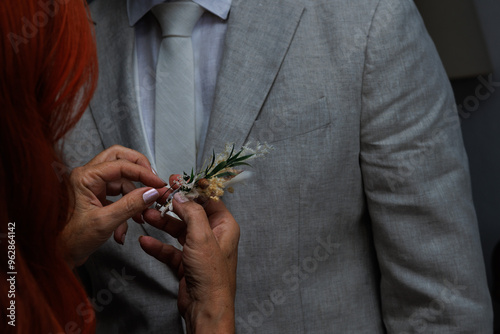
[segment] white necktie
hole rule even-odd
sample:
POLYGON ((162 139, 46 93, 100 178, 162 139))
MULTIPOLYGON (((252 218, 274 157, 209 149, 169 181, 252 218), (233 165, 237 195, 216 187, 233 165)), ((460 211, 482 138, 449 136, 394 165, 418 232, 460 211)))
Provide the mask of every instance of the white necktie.
POLYGON ((159 4, 151 9, 161 26, 163 39, 160 48, 156 71, 155 134, 155 155, 157 171, 162 175, 185 172, 189 174, 192 168, 196 168, 196 128, 194 82, 194 64, 191 35, 194 26, 204 11, 202 7, 190 1, 159 4))

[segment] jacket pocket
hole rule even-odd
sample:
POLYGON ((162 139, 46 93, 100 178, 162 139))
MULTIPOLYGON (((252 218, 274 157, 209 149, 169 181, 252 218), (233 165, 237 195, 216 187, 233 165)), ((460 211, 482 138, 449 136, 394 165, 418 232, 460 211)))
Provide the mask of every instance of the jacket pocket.
POLYGON ((259 117, 254 123, 249 138, 257 141, 270 143, 279 141, 298 136, 326 126, 331 123, 330 112, 327 107, 326 98, 322 97, 314 102, 297 106, 293 106, 289 108, 277 108, 264 110, 259 117))

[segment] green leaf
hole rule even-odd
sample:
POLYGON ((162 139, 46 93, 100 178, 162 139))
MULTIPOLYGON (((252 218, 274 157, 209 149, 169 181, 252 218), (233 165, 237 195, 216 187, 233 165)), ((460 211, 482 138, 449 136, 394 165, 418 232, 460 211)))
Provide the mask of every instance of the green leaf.
POLYGON ((250 167, 252 166, 248 163, 244 162, 238 162, 234 164, 230 167, 245 166, 250 166, 250 167))
POLYGON ((211 171, 209 175, 212 176, 214 175, 223 169, 226 168, 227 164, 227 162, 225 161, 220 162, 212 171, 211 171))
POLYGON ((220 173, 214 176, 215 177, 219 178, 223 178, 237 175, 236 173, 232 172, 223 172, 221 173, 220 173))
POLYGON ((253 156, 255 155, 253 154, 249 154, 251 155, 246 155, 232 161, 236 162, 243 161, 248 159, 253 156))
POLYGON ((215 151, 213 150, 212 158, 210 164, 208 164, 203 172, 198 173, 199 175, 203 175, 203 177, 207 177, 208 174, 209 176, 210 171, 213 166, 215 162, 216 154, 215 156, 215 151))
POLYGON ((244 150, 241 150, 233 156, 227 159, 228 162, 232 161, 238 158, 238 157, 242 152, 244 150))

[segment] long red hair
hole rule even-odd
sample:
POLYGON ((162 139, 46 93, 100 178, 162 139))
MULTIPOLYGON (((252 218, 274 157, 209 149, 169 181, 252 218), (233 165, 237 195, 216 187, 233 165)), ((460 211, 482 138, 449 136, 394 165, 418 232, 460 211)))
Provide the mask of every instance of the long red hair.
POLYGON ((2 259, 0 273, 0 300, 1 308, 0 333, 55 333, 81 330, 82 333, 93 332, 95 327, 94 315, 85 293, 75 276, 64 261, 58 242, 59 235, 67 223, 70 201, 67 181, 59 175, 61 160, 55 145, 81 116, 89 102, 96 85, 97 62, 92 25, 84 0, 1 0, 0 5, 0 65, 2 73, 0 79, 0 143, 1 149, 0 172, 0 255, 2 259), (8 268, 8 243, 15 239, 15 268, 8 268), (9 310, 12 300, 15 301, 15 327, 10 325, 9 310), (10 276, 15 276, 15 297, 7 280, 10 276), (16 275, 6 273, 16 271, 16 275))

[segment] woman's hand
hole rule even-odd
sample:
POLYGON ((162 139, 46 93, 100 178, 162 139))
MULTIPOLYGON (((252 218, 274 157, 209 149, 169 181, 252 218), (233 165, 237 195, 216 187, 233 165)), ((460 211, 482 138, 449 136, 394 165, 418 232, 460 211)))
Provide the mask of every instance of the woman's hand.
POLYGON ((165 244, 151 237, 140 237, 140 245, 149 254, 168 265, 176 272, 180 280, 179 284, 178 307, 186 322, 189 333, 234 333, 234 302, 236 287, 236 276, 237 250, 239 238, 239 226, 226 208, 222 201, 209 201, 203 206, 186 199, 180 192, 174 196, 174 211, 183 221, 176 219, 168 215, 162 218, 156 210, 148 210, 145 214, 145 221, 177 238, 183 246, 182 251, 170 245, 165 244))
POLYGON ((83 264, 91 253, 109 239, 113 232, 116 241, 123 244, 127 227, 126 220, 132 217, 138 222, 143 223, 141 213, 155 201, 159 194, 156 189, 165 186, 165 182, 153 173, 149 162, 145 156, 135 151, 119 146, 113 146, 98 155, 84 166, 74 169, 70 175, 70 180, 73 206, 70 211, 69 222, 62 233, 62 244, 66 253, 66 261, 71 267, 83 264), (114 203, 107 200, 105 196, 113 196, 123 194, 124 196, 114 203), (136 189, 132 181, 140 182, 150 187, 136 189))

